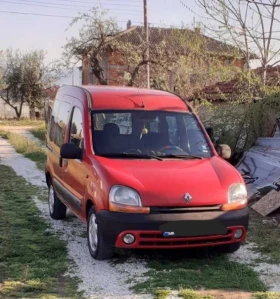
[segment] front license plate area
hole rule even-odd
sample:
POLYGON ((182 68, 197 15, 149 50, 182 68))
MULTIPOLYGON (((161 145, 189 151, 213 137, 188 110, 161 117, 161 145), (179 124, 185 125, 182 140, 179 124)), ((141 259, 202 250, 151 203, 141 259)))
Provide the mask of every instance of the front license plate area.
POLYGON ((205 221, 181 221, 169 222, 162 224, 159 228, 163 235, 163 237, 196 237, 201 236, 220 235, 224 235, 228 233, 227 227, 222 224, 216 220, 207 220, 205 221))

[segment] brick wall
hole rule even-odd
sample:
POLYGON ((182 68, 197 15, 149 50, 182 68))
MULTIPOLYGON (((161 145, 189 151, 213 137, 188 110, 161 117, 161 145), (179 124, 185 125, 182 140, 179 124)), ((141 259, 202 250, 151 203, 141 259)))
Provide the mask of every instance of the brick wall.
MULTIPOLYGON (((127 78, 125 78, 129 70, 129 68, 126 62, 126 58, 120 53, 116 51, 108 51, 104 56, 100 63, 103 69, 109 85, 122 86, 127 84, 127 78)), ((90 65, 89 61, 85 58, 83 62, 82 81, 82 85, 95 84, 99 85, 98 81, 92 73, 90 69, 90 65)), ((142 66, 140 70, 136 80, 136 86, 141 87, 146 87, 147 85, 145 66, 142 66)), ((226 64, 232 65, 243 69, 245 64, 245 59, 233 60, 227 61, 227 59, 222 57, 221 60, 226 64)), ((172 89, 173 81, 171 73, 167 74, 169 88, 172 89)), ((152 80, 155 71, 152 66, 150 68, 150 76, 152 80)), ((211 83, 214 84, 214 82, 211 83)))

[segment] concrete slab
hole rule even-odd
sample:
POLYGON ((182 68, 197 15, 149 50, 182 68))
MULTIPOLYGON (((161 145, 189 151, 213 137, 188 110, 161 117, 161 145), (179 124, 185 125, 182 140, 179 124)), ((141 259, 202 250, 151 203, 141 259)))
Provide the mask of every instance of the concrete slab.
POLYGON ((280 194, 278 191, 274 190, 273 190, 263 197, 252 206, 252 210, 253 209, 264 217, 269 215, 280 207, 280 194))

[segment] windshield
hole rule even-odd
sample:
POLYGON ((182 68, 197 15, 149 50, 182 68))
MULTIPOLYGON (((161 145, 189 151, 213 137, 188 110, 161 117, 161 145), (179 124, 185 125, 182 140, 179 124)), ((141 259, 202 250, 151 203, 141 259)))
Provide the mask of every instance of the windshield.
POLYGON ((192 113, 183 113, 163 111, 144 111, 134 110, 132 111, 104 111, 92 112, 93 116, 93 143, 95 154, 103 156, 119 156, 123 157, 134 156, 138 158, 142 156, 149 157, 159 157, 182 158, 186 157, 197 158, 206 158, 212 156, 212 152, 197 120, 192 113))

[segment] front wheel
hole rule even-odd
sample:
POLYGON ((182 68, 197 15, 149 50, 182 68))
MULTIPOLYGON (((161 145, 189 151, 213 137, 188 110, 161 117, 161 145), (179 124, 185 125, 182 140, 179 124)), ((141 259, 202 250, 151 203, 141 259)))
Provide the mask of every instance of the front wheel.
POLYGON ((98 223, 95 210, 92 206, 88 214, 87 231, 88 245, 90 253, 93 258, 97 260, 106 260, 112 258, 112 257, 114 253, 114 248, 111 246, 106 244, 103 239, 101 233, 98 223))
POLYGON ((48 200, 49 206, 49 212, 52 219, 59 220, 64 219, 66 216, 67 207, 63 204, 57 196, 55 191, 52 185, 50 185, 49 188, 48 200))

